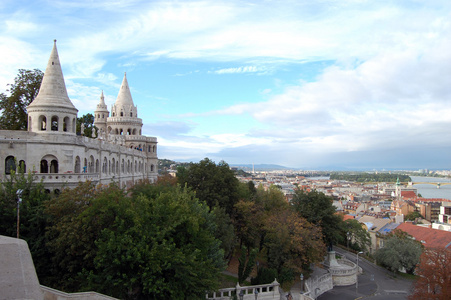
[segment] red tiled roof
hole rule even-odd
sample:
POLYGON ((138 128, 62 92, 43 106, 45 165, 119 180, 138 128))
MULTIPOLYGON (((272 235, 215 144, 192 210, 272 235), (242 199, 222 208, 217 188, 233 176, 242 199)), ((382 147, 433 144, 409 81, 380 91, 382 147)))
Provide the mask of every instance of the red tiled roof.
POLYGON ((351 215, 346 214, 346 215, 343 216, 343 221, 345 221, 349 219, 354 219, 355 217, 351 215))
POLYGON ((402 223, 396 228, 405 232, 412 236, 418 241, 422 242, 423 245, 427 248, 447 248, 451 249, 451 232, 446 231, 437 229, 427 228, 420 226, 414 225, 411 223, 402 223))
POLYGON ((404 198, 410 199, 415 198, 417 198, 417 196, 414 191, 401 191, 401 196, 404 198))

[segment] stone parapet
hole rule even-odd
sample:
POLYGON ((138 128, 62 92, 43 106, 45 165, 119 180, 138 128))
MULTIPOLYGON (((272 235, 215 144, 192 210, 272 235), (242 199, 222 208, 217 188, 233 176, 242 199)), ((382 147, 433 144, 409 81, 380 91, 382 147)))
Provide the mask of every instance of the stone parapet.
POLYGON ((44 299, 42 293, 29 249, 27 243, 23 240, 4 236, 0 236, 0 299, 5 299, 40 300, 44 299))
POLYGON ((94 292, 67 293, 60 291, 44 286, 41 285, 41 288, 44 295, 44 300, 117 300, 119 299, 115 298, 104 295, 94 292))

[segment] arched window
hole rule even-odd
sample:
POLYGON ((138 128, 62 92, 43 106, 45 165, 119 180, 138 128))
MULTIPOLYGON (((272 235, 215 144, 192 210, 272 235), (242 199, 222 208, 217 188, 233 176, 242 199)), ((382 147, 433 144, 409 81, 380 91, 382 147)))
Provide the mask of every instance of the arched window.
POLYGON ((89 161, 89 173, 94 173, 94 158, 91 154, 89 161))
POLYGON ((96 159, 96 167, 95 172, 98 173, 99 173, 99 161, 100 160, 96 159))
POLYGON ((51 131, 58 131, 58 118, 57 116, 53 116, 51 119, 51 131))
POLYGON ((153 150, 152 148, 154 154, 156 151, 156 146, 153 146, 153 150))
POLYGON ((130 117, 133 117, 133 113, 131 111, 130 113, 130 117))
POLYGON ((47 121, 45 116, 41 115, 40 117, 39 115, 39 126, 40 130, 45 131, 46 129, 46 125, 47 121))
POLYGON ((108 158, 104 157, 102 168, 102 172, 105 173, 107 173, 107 159, 108 158))
POLYGON ((149 144, 148 148, 148 152, 151 152, 151 146, 149 144))
POLYGON ((81 168, 80 157, 78 156, 76 156, 75 160, 74 173, 80 173, 80 166, 81 168))
POLYGON ((127 129, 127 135, 131 135, 131 129, 129 129, 131 128, 127 129))
POLYGON ((139 135, 142 135, 141 128, 139 131, 139 135))
POLYGON ((120 131, 120 135, 123 135, 123 129, 121 127, 120 131))
POLYGON ((115 160, 116 159, 112 158, 112 172, 114 175, 116 171, 115 166, 115 160))
POLYGON ((12 171, 16 171, 16 165, 15 160, 13 156, 7 156, 5 160, 5 174, 11 174, 12 171))
POLYGON ((55 159, 51 161, 50 169, 50 173, 58 173, 58 161, 55 159))
POLYGON ((119 173, 119 161, 120 160, 116 161, 116 172, 119 173))
POLYGON ((84 160, 83 173, 87 173, 88 169, 87 171, 87 160, 85 157, 84 160))
POLYGON ((154 170, 154 165, 152 163, 151 168, 151 172, 155 171, 154 170))
POLYGON ((31 116, 29 116, 28 121, 28 131, 31 131, 32 129, 32 120, 31 116))
POLYGON ((133 130, 132 134, 135 135, 136 135, 136 129, 133 129, 133 130))
POLYGON ((48 173, 48 164, 47 160, 43 159, 42 159, 40 163, 40 173, 48 173))
POLYGON ((76 129, 76 124, 75 126, 76 122, 75 124, 75 118, 73 118, 72 123, 72 128, 71 128, 73 133, 75 133, 76 129))
POLYGON ((135 160, 135 173, 137 173, 137 164, 135 160))
POLYGON ((70 125, 69 121, 70 123, 69 117, 65 117, 63 120, 63 131, 66 132, 69 130, 69 123, 70 125))
POLYGON ((121 168, 121 172, 124 173, 124 167, 125 169, 124 163, 125 165, 124 160, 125 159, 122 159, 121 168))
POLYGON ((112 173, 111 172, 111 162, 109 159, 108 164, 108 174, 112 173))
POLYGON ((121 111, 120 114, 121 118, 123 115, 123 111, 121 111))
POLYGON ((19 163, 19 171, 22 173, 26 173, 26 165, 24 160, 20 160, 19 163))

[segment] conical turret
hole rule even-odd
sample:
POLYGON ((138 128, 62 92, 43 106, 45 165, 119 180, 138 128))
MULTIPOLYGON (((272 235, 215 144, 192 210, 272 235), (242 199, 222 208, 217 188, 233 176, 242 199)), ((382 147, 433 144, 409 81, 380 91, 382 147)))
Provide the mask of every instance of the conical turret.
POLYGON ((124 76, 120 90, 116 100, 115 105, 119 107, 124 106, 128 107, 130 106, 134 106, 131 94, 126 75, 124 72, 124 76))
POLYGON ((105 104, 103 90, 100 97, 99 105, 98 103, 96 109, 94 112, 94 125, 98 128, 99 132, 99 136, 103 136, 104 133, 106 133, 107 125, 107 119, 109 116, 109 112, 107 108, 107 105, 105 104))
POLYGON ((46 68, 39 92, 37 96, 34 100, 28 107, 45 106, 58 107, 62 107, 72 109, 76 112, 79 112, 75 107, 70 100, 68 96, 64 79, 55 40, 54 41, 54 45, 46 68))
POLYGON ((107 121, 107 134, 122 135, 141 135, 142 121, 139 117, 138 119, 137 107, 134 106, 127 79, 126 75, 125 73, 120 90, 117 97, 116 102, 112 105, 111 114, 107 121))
POLYGON ((54 44, 43 78, 39 92, 37 96, 27 108, 28 116, 29 131, 42 133, 47 132, 62 132, 70 134, 75 134, 75 126, 78 111, 69 99, 66 88, 56 45, 56 40, 54 40, 54 44))

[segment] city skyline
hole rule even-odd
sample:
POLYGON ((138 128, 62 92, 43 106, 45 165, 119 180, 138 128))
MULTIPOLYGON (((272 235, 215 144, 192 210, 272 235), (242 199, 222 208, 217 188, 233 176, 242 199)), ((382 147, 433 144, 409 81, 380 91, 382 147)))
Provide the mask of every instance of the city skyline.
POLYGON ((93 112, 103 89, 109 110, 116 98, 125 71, 127 76, 134 102, 144 123, 143 134, 157 137, 159 142, 158 157, 179 161, 198 161, 207 157, 217 162, 223 160, 230 164, 276 164, 294 168, 313 169, 451 169, 451 163, 451 17, 451 3, 443 1, 331 1, 97 1, 5 1, 0 2, 1 27, 0 34, 0 92, 5 92, 9 83, 13 83, 18 69, 44 69, 55 38, 70 99, 79 110, 78 116, 93 112))

